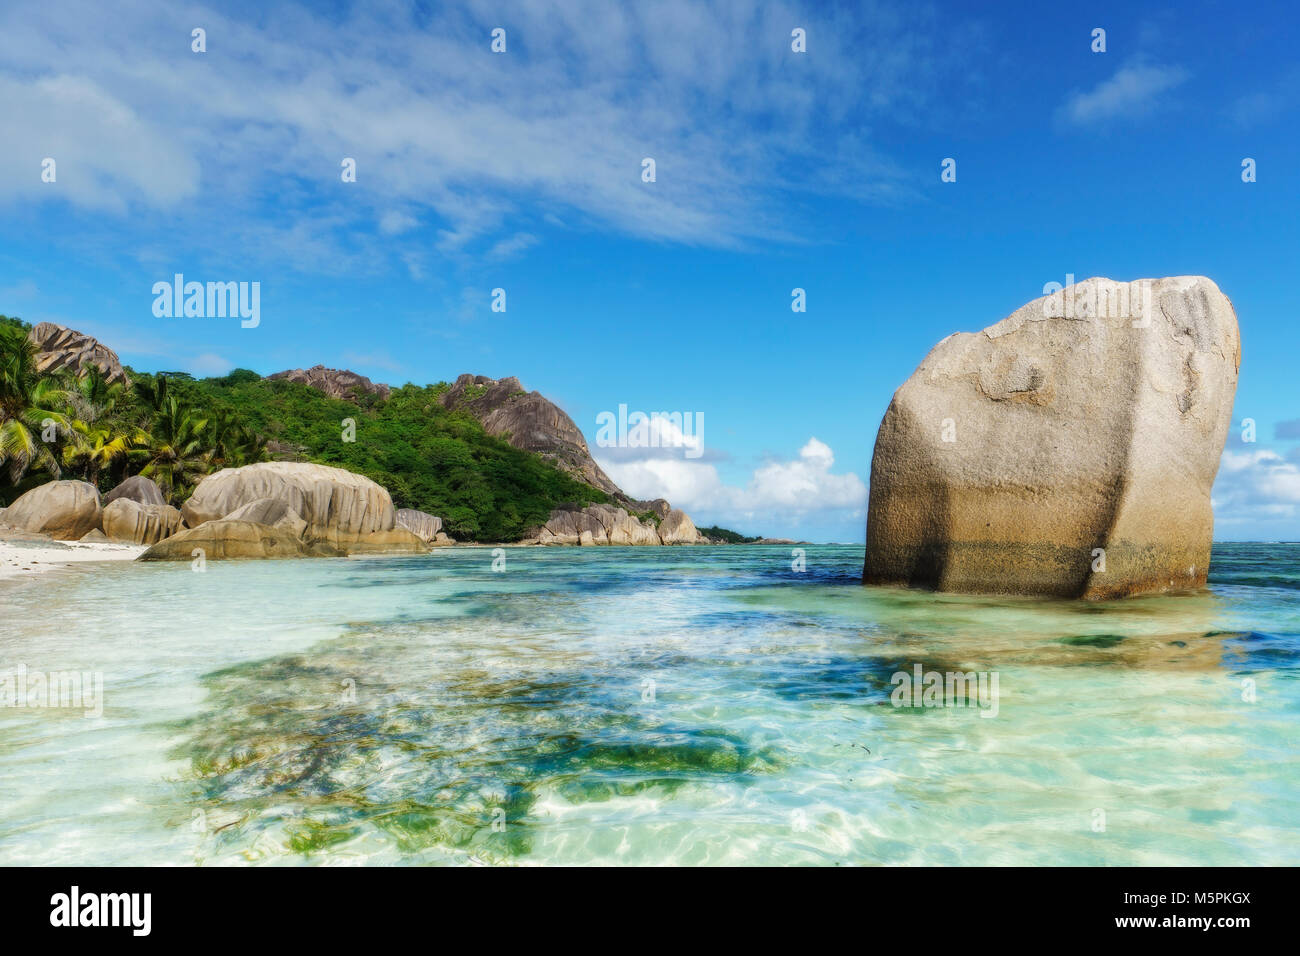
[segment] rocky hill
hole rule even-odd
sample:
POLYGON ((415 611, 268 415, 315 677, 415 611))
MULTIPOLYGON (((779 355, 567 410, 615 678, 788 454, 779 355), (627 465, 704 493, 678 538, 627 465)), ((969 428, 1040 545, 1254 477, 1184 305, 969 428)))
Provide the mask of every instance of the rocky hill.
POLYGON ((516 376, 496 380, 483 376, 461 374, 443 397, 443 405, 449 409, 462 408, 479 420, 489 434, 506 438, 515 447, 541 455, 554 463, 562 470, 623 502, 630 500, 593 460, 582 432, 564 411, 536 391, 527 392, 516 376))
POLYGON ((331 398, 342 399, 349 399, 355 394, 355 390, 387 399, 392 391, 389 385, 373 382, 366 377, 348 370, 331 369, 318 364, 309 369, 299 369, 287 370, 271 374, 268 378, 274 380, 282 379, 311 386, 323 392, 331 398))
MULTIPOLYGON (((664 500, 640 501, 625 494, 594 461, 581 431, 569 415, 537 391, 527 391, 516 377, 496 379, 464 373, 451 385, 393 388, 351 371, 317 366, 277 372, 260 381, 254 373, 205 380, 171 379, 172 391, 184 405, 229 416, 262 435, 273 459, 321 462, 352 469, 391 487, 402 504, 435 511, 462 540, 532 540, 540 543, 679 544, 708 542, 688 516, 664 500), (348 412, 327 406, 339 402, 358 405, 358 436, 350 443, 338 441, 337 422, 348 412), (456 430, 454 412, 468 413, 483 429, 481 439, 456 430), (311 390, 298 396, 268 389, 275 382, 295 383, 311 390), (307 400, 312 391, 324 397, 307 400)), ((113 383, 129 380, 115 352, 88 335, 47 321, 29 330, 41 373, 78 372, 93 364, 113 383)))

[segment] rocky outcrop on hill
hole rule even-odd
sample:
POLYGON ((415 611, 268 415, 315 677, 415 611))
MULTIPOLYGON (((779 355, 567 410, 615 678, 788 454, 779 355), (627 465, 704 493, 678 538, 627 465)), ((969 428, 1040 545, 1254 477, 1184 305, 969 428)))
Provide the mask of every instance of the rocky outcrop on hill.
POLYGON ((166 505, 166 500, 158 486, 150 479, 141 475, 135 475, 124 480, 103 496, 103 502, 105 507, 118 499, 125 498, 143 505, 166 505))
POLYGON ((179 510, 165 504, 142 504, 125 497, 120 497, 107 505, 102 512, 102 531, 109 540, 137 544, 152 545, 176 533, 180 525, 181 517, 179 510))
POLYGON ((304 537, 309 541, 324 542, 341 550, 375 532, 391 530, 395 525, 395 512, 388 491, 370 479, 339 468, 315 464, 288 462, 265 462, 232 469, 224 469, 204 478, 181 508, 185 523, 193 529, 206 522, 230 517, 238 509, 264 498, 277 499, 305 522, 304 537))
MULTIPOLYGON (((516 377, 498 379, 463 373, 441 398, 445 408, 465 410, 481 423, 489 434, 504 438, 515 447, 541 456, 570 476, 604 492, 628 512, 653 512, 662 520, 672 508, 662 498, 648 502, 632 500, 608 477, 592 458, 582 432, 564 411, 536 391, 528 392, 516 377)), ((298 369, 276 373, 268 377, 305 383, 337 398, 352 398, 354 387, 387 398, 391 391, 389 386, 378 384, 349 371, 327 369, 319 365, 307 370, 298 369)), ((451 543, 439 527, 431 535, 423 525, 410 529, 429 543, 451 543)), ((299 458, 297 451, 277 444, 267 446, 277 458, 299 458)), ((684 532, 679 543, 685 543, 690 534, 684 532)), ((694 543, 708 542, 697 534, 694 543)))
POLYGON ((463 373, 443 396, 443 404, 449 408, 463 408, 479 420, 489 434, 503 437, 516 447, 542 456, 570 475, 624 502, 628 501, 627 497, 593 460, 581 431, 566 413, 539 393, 526 391, 516 377, 497 380, 463 373))
POLYGON ((55 323, 43 322, 33 327, 27 337, 37 346, 36 363, 39 373, 51 373, 65 370, 77 375, 90 364, 97 367, 109 383, 125 383, 127 378, 116 353, 88 335, 55 323))
POLYGON ((281 379, 308 385, 313 387, 336 399, 351 399, 355 397, 355 391, 376 395, 386 399, 391 393, 390 385, 375 383, 366 377, 348 370, 331 369, 318 364, 309 369, 286 370, 269 375, 269 379, 281 379))
POLYGON ((101 527, 102 510, 99 493, 95 486, 83 481, 57 480, 40 485, 25 493, 6 509, 0 519, 5 524, 19 530, 46 534, 57 540, 78 540, 90 531, 101 527))
POLYGON ((1209 278, 1177 277, 1126 284, 1095 278, 1029 304, 981 332, 954 334, 940 342, 896 393, 880 427, 872 463, 864 579, 867 583, 919 585, 942 590, 1102 598, 1201 586, 1206 582, 1213 528, 1210 494, 1230 422, 1240 360, 1239 332, 1233 306, 1209 278))

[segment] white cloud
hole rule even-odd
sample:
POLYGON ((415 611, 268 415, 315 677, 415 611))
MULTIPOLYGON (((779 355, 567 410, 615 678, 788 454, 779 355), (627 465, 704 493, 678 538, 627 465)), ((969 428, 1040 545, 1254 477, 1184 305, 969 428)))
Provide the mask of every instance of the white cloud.
POLYGON ((1091 91, 1074 93, 1062 107, 1062 115, 1065 120, 1076 125, 1090 125, 1114 118, 1135 116, 1148 112, 1155 107, 1160 95, 1183 83, 1190 75, 1182 67, 1168 67, 1133 63, 1122 67, 1110 78, 1102 82, 1091 91))
POLYGON ((417 227, 419 223, 416 218, 405 213, 395 210, 389 210, 381 215, 379 222, 379 229, 384 235, 393 236, 401 234, 417 227))
POLYGON ((1300 517, 1300 467, 1271 450, 1261 448, 1248 451, 1224 450, 1212 498, 1217 523, 1230 524, 1295 518, 1300 517))
POLYGON ((528 233, 518 233, 510 237, 497 242, 488 253, 489 258, 501 260, 511 258, 537 244, 538 240, 536 236, 528 233))
MULTIPOLYGON (((135 109, 91 79, 59 73, 30 80, 0 76, 0 102, 5 104, 6 147, 0 151, 0 200, 17 197, 28 200, 63 199, 93 209, 123 211, 130 200, 167 207, 195 194, 199 185, 199 163, 165 127, 145 119, 135 109), (41 180, 45 159, 54 159, 54 183, 41 180)), ((68 63, 66 55, 50 62, 68 63)), ((8 53, 0 42, 0 54, 8 53)))
POLYGON ((757 468, 743 487, 724 484, 715 465, 704 461, 658 457, 635 461, 597 460, 604 471, 631 496, 641 498, 663 497, 703 522, 734 520, 763 523, 770 528, 788 528, 799 524, 800 520, 815 513, 840 512, 842 517, 863 517, 867 499, 867 485, 854 473, 833 474, 834 456, 830 447, 813 436, 800 450, 795 460, 770 461, 757 468))
POLYGON ((0 151, 0 198, 60 196, 91 209, 128 210, 141 203, 207 223, 216 205, 233 226, 207 238, 245 251, 342 268, 395 255, 381 244, 357 251, 357 226, 378 221, 383 235, 400 235, 415 219, 439 231, 441 251, 456 253, 477 242, 503 256, 522 249, 524 196, 540 205, 537 215, 640 237, 721 246, 789 234, 788 196, 813 193, 892 201, 904 179, 873 150, 869 128, 876 119, 919 116, 966 77, 963 38, 941 36, 930 13, 884 3, 809 14, 797 6, 728 0, 683 0, 650 6, 591 0, 511 5, 508 54, 490 54, 487 39, 500 14, 477 3, 450 4, 433 12, 400 4, 362 4, 330 17, 293 4, 270 5, 249 16, 227 16, 216 7, 52 0, 0 8, 0 102, 5 103, 6 140, 24 148, 0 151), (39 159, 59 156, 59 190, 40 190, 39 159), (796 56, 789 49, 790 24, 808 22, 810 53, 796 56), (273 182, 277 208, 256 225, 238 213, 261 204, 273 182), (207 27, 208 53, 190 53, 188 37, 195 22, 207 27), (357 159, 357 183, 339 183, 339 162, 344 155, 357 159), (829 132, 848 123, 861 132, 848 150, 829 132), (658 182, 641 182, 641 159, 658 161, 658 182), (325 216, 310 204, 324 194, 333 205, 325 216), (204 203, 187 208, 202 181, 204 203))

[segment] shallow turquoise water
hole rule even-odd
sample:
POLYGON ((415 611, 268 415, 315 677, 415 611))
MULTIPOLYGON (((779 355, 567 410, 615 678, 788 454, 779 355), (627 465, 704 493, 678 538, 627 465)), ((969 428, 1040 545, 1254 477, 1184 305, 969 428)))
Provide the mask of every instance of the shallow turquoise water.
POLYGON ((809 546, 806 572, 792 571, 790 548, 511 549, 499 574, 487 549, 442 550, 423 558, 210 563, 201 575, 185 564, 110 564, 0 585, 0 669, 102 671, 105 702, 102 718, 73 709, 0 708, 0 864, 703 863, 910 864, 1294 864, 1300 861, 1300 545, 1218 545, 1208 592, 1098 604, 964 597, 861 587, 862 547, 809 546), (997 707, 894 707, 891 675, 922 669, 997 674, 997 707))

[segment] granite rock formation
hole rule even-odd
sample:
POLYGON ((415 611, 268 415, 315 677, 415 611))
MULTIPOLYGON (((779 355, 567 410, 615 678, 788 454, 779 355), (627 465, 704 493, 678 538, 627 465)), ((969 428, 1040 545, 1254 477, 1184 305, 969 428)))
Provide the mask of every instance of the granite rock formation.
POLYGON ((55 323, 40 322, 29 331, 28 338, 37 346, 36 363, 38 372, 43 374, 64 371, 77 374, 90 365, 97 367, 109 383, 125 383, 127 378, 116 353, 88 335, 55 323))
POLYGON ((380 383, 375 383, 366 377, 352 371, 326 368, 322 365, 316 365, 309 369, 299 369, 287 370, 271 374, 268 378, 274 380, 282 379, 311 386, 336 399, 353 399, 357 390, 387 399, 391 392, 390 386, 380 383))
POLYGON ((1239 332, 1233 306, 1212 281, 1203 277, 1176 277, 1122 284, 1095 278, 1034 301, 979 333, 956 333, 941 341, 895 394, 878 432, 872 464, 864 581, 874 584, 916 585, 950 591, 985 592, 1098 599, 1203 586, 1206 582, 1213 528, 1210 494, 1230 422, 1240 360, 1239 332))

